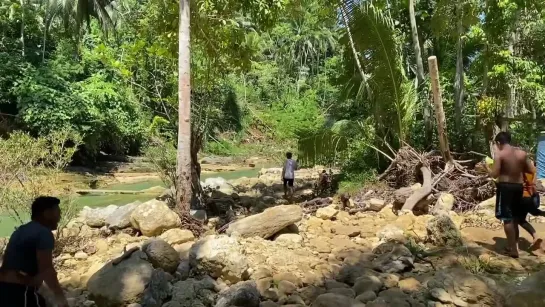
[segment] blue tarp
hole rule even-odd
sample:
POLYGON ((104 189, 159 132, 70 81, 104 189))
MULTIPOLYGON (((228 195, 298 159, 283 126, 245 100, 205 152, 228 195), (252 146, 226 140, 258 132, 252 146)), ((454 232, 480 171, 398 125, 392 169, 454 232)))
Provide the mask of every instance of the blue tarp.
POLYGON ((545 134, 542 133, 538 139, 538 143, 536 156, 537 172, 537 179, 541 179, 545 178, 545 134))

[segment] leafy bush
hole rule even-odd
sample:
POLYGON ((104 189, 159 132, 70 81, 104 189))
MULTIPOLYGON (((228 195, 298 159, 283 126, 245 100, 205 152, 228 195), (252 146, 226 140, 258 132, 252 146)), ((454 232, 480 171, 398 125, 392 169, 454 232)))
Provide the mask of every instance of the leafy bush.
POLYGON ((152 142, 145 148, 144 153, 145 157, 151 162, 155 170, 160 176, 165 185, 169 187, 175 187, 177 179, 176 172, 176 148, 173 143, 163 138, 155 137, 152 142))
MULTIPOLYGON (((63 132, 56 132, 44 137, 34 138, 25 133, 15 132, 6 139, 0 139, 0 162, 0 212, 8 215, 19 223, 23 224, 30 214, 30 203, 37 197, 41 195, 53 195, 60 196, 67 193, 61 193, 56 189, 62 169, 71 161, 73 155, 81 143, 81 137, 75 133, 67 130, 63 132)), ((66 225, 67 221, 75 216, 74 204, 71 198, 61 197, 62 201, 63 219, 60 225, 66 225)))

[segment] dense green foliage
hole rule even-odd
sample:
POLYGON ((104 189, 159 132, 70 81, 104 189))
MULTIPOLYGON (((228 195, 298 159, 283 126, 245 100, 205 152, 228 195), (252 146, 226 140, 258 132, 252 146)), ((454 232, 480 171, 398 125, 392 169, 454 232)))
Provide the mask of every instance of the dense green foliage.
MULTIPOLYGON (((386 157, 405 142, 423 150, 437 147, 437 138, 427 79, 421 84, 416 83, 417 61, 411 31, 408 0, 389 1, 377 0, 336 2, 321 0, 286 0, 208 1, 194 0, 191 13, 192 125, 195 133, 202 136, 204 151, 224 155, 248 154, 273 153, 268 144, 282 151, 297 145, 303 164, 340 164, 352 173, 360 173, 387 165, 386 157)), ((35 136, 44 136, 52 132, 70 130, 84 136, 79 158, 92 162, 100 151, 115 154, 140 154, 151 140, 175 141, 177 117, 178 2, 150 0, 109 3, 107 11, 96 10, 90 20, 82 20, 73 7, 53 6, 51 2, 0 1, 0 128, 4 133, 14 129, 24 130, 35 136)), ((415 17, 426 77, 427 73, 427 56, 438 56, 449 135, 453 150, 488 152, 488 141, 495 131, 494 126, 509 126, 520 145, 531 147, 542 124, 545 105, 544 69, 545 61, 545 9, 541 1, 504 0, 500 1, 468 0, 457 2, 442 0, 416 0, 415 17)))

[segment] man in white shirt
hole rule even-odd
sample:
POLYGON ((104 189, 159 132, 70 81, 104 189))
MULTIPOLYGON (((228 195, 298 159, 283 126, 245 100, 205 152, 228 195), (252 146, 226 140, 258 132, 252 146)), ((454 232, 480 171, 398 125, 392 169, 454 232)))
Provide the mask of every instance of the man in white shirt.
POLYGON ((288 197, 289 194, 290 199, 294 192, 294 188, 295 170, 296 172, 298 166, 296 161, 292 159, 292 152, 288 152, 286 155, 287 160, 285 161, 282 172, 282 176, 284 191, 284 197, 288 197))

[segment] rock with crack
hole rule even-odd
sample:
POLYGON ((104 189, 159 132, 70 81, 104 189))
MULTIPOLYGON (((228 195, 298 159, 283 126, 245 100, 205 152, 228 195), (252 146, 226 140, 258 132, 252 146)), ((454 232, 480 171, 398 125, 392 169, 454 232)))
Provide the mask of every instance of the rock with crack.
POLYGON ((127 258, 115 265, 112 260, 91 277, 88 284, 89 297, 96 302, 96 305, 100 307, 114 307, 127 305, 133 303, 148 302, 148 306, 161 306, 164 299, 170 296, 171 290, 167 274, 159 270, 154 270, 152 265, 147 261, 147 257, 142 251, 135 251, 127 258))
POLYGON ((399 273, 409 271, 414 267, 414 257, 408 248, 401 244, 390 244, 386 243, 378 246, 375 250, 383 250, 384 252, 376 258, 373 262, 373 268, 378 271, 385 273, 399 273))
POLYGON ((160 268, 167 272, 171 273, 175 272, 180 262, 180 258, 178 252, 169 244, 161 239, 151 239, 142 246, 142 250, 147 254, 149 260, 155 268, 160 268))
POLYGON ((176 228, 181 225, 181 221, 178 215, 169 208, 166 203, 156 200, 151 200, 137 206, 132 213, 130 219, 132 227, 141 231, 143 235, 150 237, 157 236, 169 229, 176 228))
POLYGON ((232 306, 247 307, 259 307, 260 301, 260 294, 258 290, 254 281, 247 281, 245 282, 240 282, 233 286, 220 293, 215 307, 228 307, 232 306))
POLYGON ((224 235, 212 235, 203 238, 194 244, 191 248, 189 255, 189 259, 192 266, 206 273, 215 278, 221 278, 232 283, 235 283, 248 278, 248 262, 242 252, 242 247, 237 238, 231 237, 224 235))
POLYGON ((474 275, 462 269, 445 269, 437 272, 427 283, 427 287, 430 291, 430 296, 441 303, 450 304, 460 307, 469 306, 503 306, 503 296, 497 290, 494 281, 480 276, 474 275))
POLYGON ((226 231, 227 234, 235 234, 241 237, 253 237, 255 236, 265 238, 265 239, 270 237, 284 228, 297 222, 302 219, 302 210, 300 206, 296 205, 283 205, 270 208, 261 213, 247 217, 230 224, 226 231))
POLYGON ((436 245, 440 246, 457 247, 463 245, 462 237, 460 232, 458 228, 452 220, 448 215, 440 215, 435 217, 429 221, 426 227, 427 228, 428 240, 436 245))

